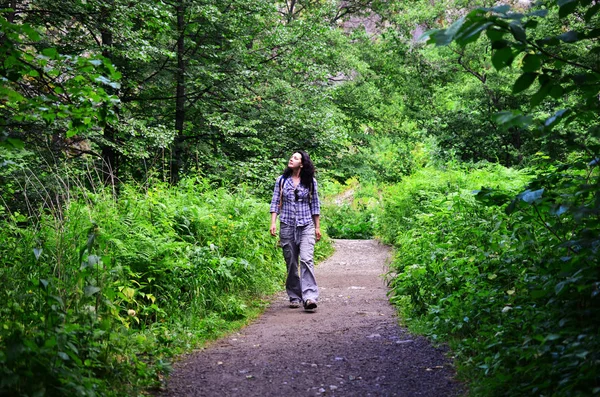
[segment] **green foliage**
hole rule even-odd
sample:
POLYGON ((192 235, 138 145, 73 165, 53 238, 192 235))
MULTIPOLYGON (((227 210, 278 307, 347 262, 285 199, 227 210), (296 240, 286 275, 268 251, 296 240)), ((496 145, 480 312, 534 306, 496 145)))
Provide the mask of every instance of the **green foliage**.
MULTIPOLYGON (((598 101, 600 73, 592 54, 599 51, 596 45, 597 34, 598 8, 587 1, 558 2, 558 11, 553 2, 541 3, 526 14, 512 11, 509 6, 475 9, 452 24, 448 29, 429 31, 429 42, 439 45, 448 45, 454 41, 463 48, 475 42, 484 31, 492 49, 491 61, 495 69, 500 70, 516 65, 520 68, 520 75, 512 84, 512 94, 528 92, 529 108, 524 112, 515 106, 496 115, 496 121, 505 129, 529 127, 538 118, 537 133, 543 141, 558 140, 564 145, 563 154, 588 147, 592 155, 598 152, 597 126, 598 122, 598 101), (584 15, 583 19, 569 17, 575 10, 584 15), (536 107, 544 109, 536 118, 531 115, 536 107)), ((551 151, 545 150, 548 154, 553 155, 551 151)))
POLYGON ((324 189, 331 191, 323 201, 322 218, 322 222, 326 230, 328 236, 332 238, 347 239, 370 239, 374 237, 374 232, 373 227, 380 203, 380 193, 374 185, 369 185, 365 183, 361 183, 355 178, 349 180, 343 185, 336 182, 332 182, 324 189))
MULTIPOLYGON (((170 358, 237 324, 242 324, 257 313, 261 298, 281 288, 285 272, 281 253, 266 229, 268 221, 268 203, 258 201, 243 191, 232 194, 211 188, 204 180, 186 179, 176 189, 154 182, 144 190, 124 184, 118 201, 107 191, 92 192, 73 189, 69 200, 41 213, 36 220, 5 208, 6 217, 1 221, 0 276, 3 287, 0 291, 0 392, 13 395, 133 395, 150 386, 157 386, 168 371, 170 358)), ((327 240, 317 245, 317 260, 330 253, 331 247, 327 240)))
POLYGON ((94 56, 70 55, 61 53, 54 47, 42 42, 42 36, 34 25, 10 22, 6 17, 6 9, 0 13, 0 53, 3 63, 0 67, 1 84, 0 93, 3 103, 0 107, 0 123, 3 131, 0 137, 0 145, 6 148, 22 149, 24 140, 32 140, 32 135, 43 135, 46 129, 60 129, 67 139, 79 134, 86 134, 96 127, 103 126, 114 118, 113 108, 119 100, 110 94, 110 90, 120 87, 118 81, 121 76, 107 59, 100 55, 94 56))
MULTIPOLYGON (((442 169, 427 167, 420 169, 400 183, 387 187, 383 193, 383 209, 378 217, 376 229, 379 236, 387 243, 397 245, 396 239, 405 232, 413 229, 420 220, 415 218, 415 211, 426 212, 436 210, 440 200, 444 200, 451 194, 458 192, 465 195, 471 190, 486 185, 495 187, 500 185, 509 187, 516 192, 523 184, 523 177, 519 172, 489 163, 467 164, 453 163, 442 169)), ((423 229, 422 233, 430 233, 423 229)))
MULTIPOLYGON (((462 355, 473 357, 466 362, 476 379, 487 378, 485 382, 478 383, 477 391, 483 395, 487 393, 512 394, 516 392, 510 385, 518 385, 521 392, 548 395, 590 395, 598 392, 598 323, 597 278, 600 225, 598 221, 600 182, 597 160, 600 149, 597 138, 599 78, 597 63, 590 55, 596 52, 598 7, 587 1, 543 2, 525 14, 513 11, 507 6, 473 10, 447 29, 430 32, 431 42, 444 46, 456 41, 462 47, 472 44, 484 31, 492 47, 491 62, 498 71, 516 65, 520 68, 520 75, 512 85, 512 93, 528 93, 530 108, 544 109, 537 118, 516 109, 498 114, 495 120, 505 128, 529 128, 537 134, 542 142, 558 142, 560 157, 546 145, 542 156, 532 160, 536 176, 526 190, 517 195, 511 202, 493 230, 479 226, 485 254, 478 267, 487 271, 490 282, 475 282, 471 276, 464 279, 466 286, 474 286, 473 290, 446 295, 451 300, 463 296, 475 301, 473 308, 483 320, 475 323, 466 315, 462 328, 474 328, 478 336, 471 332, 457 346, 462 355)), ((424 298, 420 313, 432 320, 432 311, 439 313, 438 323, 458 324, 459 316, 447 315, 447 311, 424 298)), ((506 193, 485 189, 478 196, 487 203, 508 204, 506 193)), ((436 325, 443 333, 464 336, 456 329, 436 325)), ((461 231, 458 241, 468 241, 461 231)), ((470 221, 477 226, 482 222, 478 218, 470 221)), ((467 252, 466 247, 459 245, 455 249, 467 252)))
POLYGON ((528 177, 497 167, 485 167, 466 174, 460 170, 423 170, 389 189, 379 227, 385 240, 393 243, 398 250, 393 264, 392 301, 400 305, 408 323, 415 324, 434 339, 450 340, 463 376, 467 376, 474 395, 515 395, 528 394, 578 396, 591 395, 597 387, 599 339, 597 333, 598 326, 597 277, 600 228, 596 215, 591 215, 598 190, 593 187, 583 198, 580 192, 581 183, 588 184, 599 176, 597 167, 576 161, 560 167, 564 177, 556 180, 552 172, 544 172, 531 182, 528 189, 511 200, 528 177), (486 181, 495 188, 472 191, 486 181))

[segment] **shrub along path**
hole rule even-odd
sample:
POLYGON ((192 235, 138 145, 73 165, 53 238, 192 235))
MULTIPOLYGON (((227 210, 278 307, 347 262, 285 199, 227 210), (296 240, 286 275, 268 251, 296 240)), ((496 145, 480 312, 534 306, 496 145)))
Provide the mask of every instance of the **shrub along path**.
POLYGON ((318 395, 341 396, 455 396, 460 394, 460 386, 453 378, 454 372, 450 362, 441 349, 434 348, 423 338, 411 335, 397 325, 397 317, 386 296, 387 289, 382 275, 390 255, 389 249, 373 240, 335 240, 335 254, 318 266, 316 272, 320 290, 319 308, 314 313, 288 308, 286 295, 277 295, 262 317, 239 332, 217 341, 177 363, 168 383, 164 396, 309 396, 318 395))

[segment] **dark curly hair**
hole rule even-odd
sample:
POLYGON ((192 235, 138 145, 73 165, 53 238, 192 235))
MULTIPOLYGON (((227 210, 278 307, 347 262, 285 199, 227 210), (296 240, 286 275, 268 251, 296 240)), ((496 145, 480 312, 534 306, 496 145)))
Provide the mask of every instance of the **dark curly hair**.
MULTIPOLYGON (((302 161, 302 166, 300 174, 301 182, 299 182, 307 188, 309 188, 312 186, 313 180, 315 173, 315 168, 313 163, 310 158, 308 153, 302 150, 297 150, 292 153, 300 153, 302 161)), ((282 175, 286 178, 290 177, 292 174, 292 169, 287 166, 282 175)))

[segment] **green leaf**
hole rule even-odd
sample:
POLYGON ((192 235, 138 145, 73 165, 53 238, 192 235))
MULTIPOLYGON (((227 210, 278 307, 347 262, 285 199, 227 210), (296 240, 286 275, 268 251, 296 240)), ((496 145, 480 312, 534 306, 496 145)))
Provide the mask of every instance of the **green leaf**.
POLYGON ((481 21, 472 25, 460 32, 460 34, 456 36, 456 39, 459 44, 463 46, 478 39, 482 31, 483 31, 493 24, 490 22, 485 22, 481 21))
POLYGON ((558 38, 554 37, 547 37, 543 39, 541 39, 536 41, 537 44, 541 46, 546 46, 546 45, 550 46, 554 46, 560 44, 560 40, 558 38))
POLYGON ((562 86, 558 85, 552 85, 552 86, 549 93, 550 96, 555 99, 558 99, 562 97, 564 93, 562 86))
POLYGON ((577 6, 577 0, 567 0, 563 1, 559 0, 557 4, 559 5, 559 18, 564 18, 574 12, 577 6))
POLYGON ((506 14, 511 9, 509 5, 502 5, 498 6, 490 8, 484 8, 485 11, 488 11, 502 14, 506 14))
POLYGON ((523 24, 523 28, 526 29, 536 29, 539 24, 538 20, 530 19, 523 24))
POLYGON ((560 205, 560 206, 551 210, 550 212, 552 215, 559 216, 567 212, 568 210, 568 206, 562 205, 560 205))
POLYGON ((58 55, 57 49, 49 47, 51 48, 46 48, 42 50, 42 54, 48 57, 48 58, 55 59, 58 55))
POLYGON ((37 42, 41 40, 41 37, 39 33, 29 25, 25 24, 21 27, 23 31, 24 32, 25 32, 28 38, 32 41, 37 42))
POLYGON ((524 73, 516 80, 513 86, 512 90, 513 94, 515 94, 523 91, 530 87, 533 83, 539 74, 535 73, 524 73))
POLYGON ((24 147, 24 143, 20 139, 12 138, 6 138, 6 142, 8 142, 13 148, 18 149, 23 149, 24 147))
POLYGON ((542 83, 542 75, 539 80, 542 85, 541 86, 539 90, 531 97, 530 102, 531 106, 536 106, 541 103, 544 98, 548 95, 552 86, 552 82, 548 81, 542 83))
POLYGON ((560 119, 569 114, 569 113, 568 109, 562 109, 558 111, 553 115, 545 120, 544 125, 546 127, 551 127, 553 126, 560 121, 560 119))
POLYGON ((51 337, 45 341, 44 346, 46 348, 52 348, 57 345, 57 341, 56 336, 53 336, 51 337))
POLYGON ((545 340, 548 341, 553 341, 561 338, 562 337, 558 334, 550 334, 546 336, 545 340))
POLYGON ((586 39, 594 39, 600 37, 600 28, 597 28, 593 29, 586 34, 584 35, 586 39))
POLYGON ((496 70, 500 70, 506 67, 511 65, 514 58, 511 47, 506 47, 495 51, 492 57, 492 63, 496 70))
POLYGON ((48 280, 44 279, 40 279, 39 281, 40 287, 44 288, 42 289, 47 289, 47 288, 49 284, 48 280))
POLYGON ((514 38, 518 41, 525 43, 527 39, 525 31, 521 25, 517 23, 510 23, 509 27, 514 38))
POLYGON ((523 201, 529 204, 531 204, 541 199, 542 196, 544 191, 544 188, 533 191, 531 190, 527 190, 517 196, 523 201))
POLYGON ((525 72, 532 72, 536 71, 540 68, 542 63, 542 59, 540 55, 534 54, 528 54, 523 58, 522 69, 525 72))
POLYGON ((464 16, 456 21, 447 29, 431 31, 430 35, 429 43, 434 43, 438 46, 444 46, 449 44, 453 41, 455 36, 463 25, 465 21, 464 16))
POLYGON ((600 9, 600 3, 598 3, 596 4, 587 10, 584 16, 584 20, 588 23, 590 22, 593 17, 597 14, 600 9))
POLYGON ((578 0, 557 0, 557 4, 560 8, 561 7, 568 4, 572 3, 576 4, 578 0))
POLYGON ((100 288, 96 286, 89 285, 84 288, 84 293, 86 297, 89 297, 101 291, 101 288, 100 288))
POLYGON ((565 33, 558 36, 556 37, 566 43, 571 43, 579 41, 578 37, 578 33, 575 31, 570 31, 565 33))
POLYGON ((514 200, 506 207, 505 212, 508 215, 512 214, 515 211, 517 207, 517 202, 518 201, 514 200))
POLYGON ((600 138, 600 125, 595 125, 591 127, 587 131, 589 135, 596 138, 600 138))
POLYGON ((532 12, 526 15, 529 16, 546 17, 548 13, 548 10, 546 9, 540 9, 542 10, 537 10, 532 12))
POLYGON ((39 260, 39 258, 41 254, 43 251, 43 249, 41 248, 34 248, 33 250, 35 258, 37 259, 35 260, 39 260))
POLYGON ((88 265, 91 267, 95 266, 100 263, 101 263, 101 259, 99 256, 95 255, 89 255, 87 259, 88 259, 88 265))
POLYGON ((533 117, 524 115, 517 111, 506 111, 494 114, 493 118, 494 122, 506 130, 512 127, 517 127, 521 128, 529 126, 533 121, 533 117))
POLYGON ((502 39, 504 40, 499 40, 492 42, 492 48, 493 50, 497 50, 508 47, 510 46, 510 42, 506 40, 502 39))
POLYGON ((486 36, 493 42, 502 40, 503 36, 505 32, 501 30, 494 27, 495 28, 487 29, 486 32, 486 36))

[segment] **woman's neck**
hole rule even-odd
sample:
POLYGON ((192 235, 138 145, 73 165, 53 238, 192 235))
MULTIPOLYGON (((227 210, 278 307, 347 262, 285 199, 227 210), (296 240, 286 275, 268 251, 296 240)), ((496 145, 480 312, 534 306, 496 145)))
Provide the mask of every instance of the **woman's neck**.
POLYGON ((293 170, 292 173, 292 177, 295 178, 300 178, 300 171, 299 169, 297 170, 293 170))

